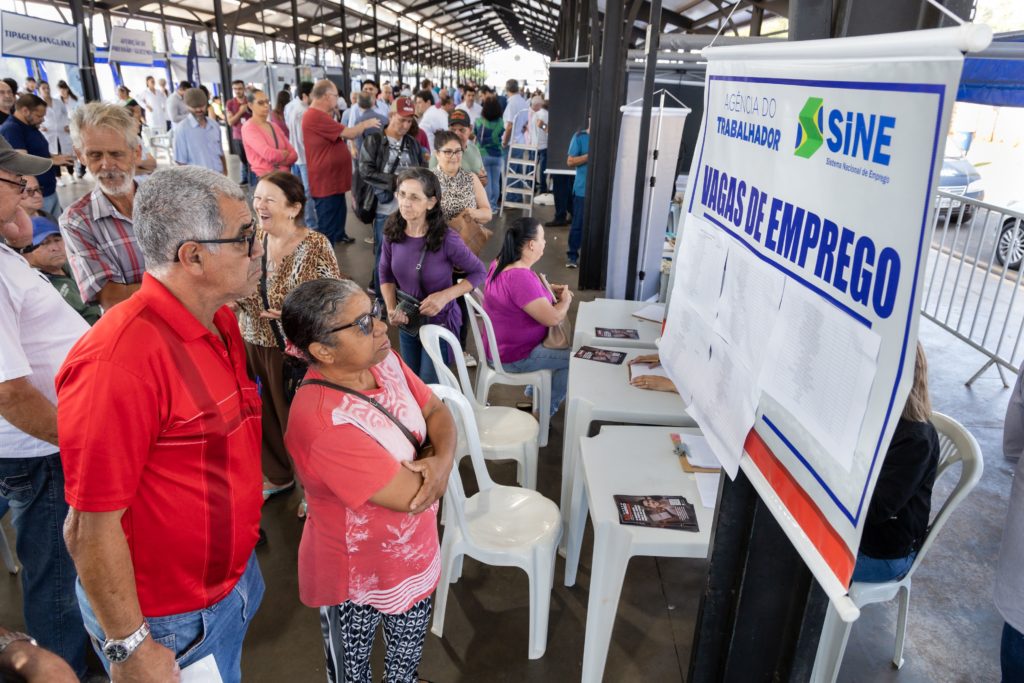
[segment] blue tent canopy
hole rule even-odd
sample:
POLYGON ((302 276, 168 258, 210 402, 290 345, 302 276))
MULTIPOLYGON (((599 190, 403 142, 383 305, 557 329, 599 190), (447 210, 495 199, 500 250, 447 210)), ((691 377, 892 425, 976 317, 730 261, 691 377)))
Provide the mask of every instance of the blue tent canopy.
MULTIPOLYGON (((957 94, 958 101, 1000 106, 1011 106, 1024 107, 1024 58, 995 58, 966 56, 961 79, 957 94)), ((1024 52, 1024 32, 995 37, 992 45, 996 47, 1008 44, 1017 44, 1024 52)))

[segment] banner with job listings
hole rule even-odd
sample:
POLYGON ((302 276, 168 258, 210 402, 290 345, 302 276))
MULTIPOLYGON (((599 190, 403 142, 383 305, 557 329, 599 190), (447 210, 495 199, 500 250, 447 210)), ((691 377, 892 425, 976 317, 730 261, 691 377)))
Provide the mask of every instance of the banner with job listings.
POLYGON ((35 18, 2 10, 0 14, 0 51, 4 56, 32 58, 71 64, 79 64, 79 30, 75 25, 35 18))
POLYGON ((977 50, 991 38, 987 27, 968 27, 848 39, 708 49, 705 112, 686 199, 686 217, 661 353, 665 366, 730 476, 743 469, 831 598, 842 596, 848 587, 874 484, 913 379, 920 293, 931 235, 933 195, 941 166, 948 122, 967 43, 977 50))

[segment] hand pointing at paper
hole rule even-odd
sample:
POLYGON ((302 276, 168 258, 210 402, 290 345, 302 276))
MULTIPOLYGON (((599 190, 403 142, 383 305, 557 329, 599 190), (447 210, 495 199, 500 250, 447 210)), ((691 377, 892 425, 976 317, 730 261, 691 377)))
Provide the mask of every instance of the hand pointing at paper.
MULTIPOLYGON (((642 389, 658 391, 678 393, 676 387, 668 377, 657 375, 644 375, 635 373, 642 372, 642 368, 637 368, 636 370, 630 369, 631 377, 630 384, 635 387, 642 389)), ((656 354, 648 354, 635 357, 628 362, 629 366, 638 365, 646 365, 650 370, 661 366, 659 355, 656 354)))

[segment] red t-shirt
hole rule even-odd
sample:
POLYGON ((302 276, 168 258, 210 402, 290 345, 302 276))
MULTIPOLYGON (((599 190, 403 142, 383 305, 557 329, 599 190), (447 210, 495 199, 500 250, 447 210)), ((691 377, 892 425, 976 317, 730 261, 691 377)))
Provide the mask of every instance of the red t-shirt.
POLYGON ((72 349, 56 378, 61 455, 66 483, 65 498, 70 505, 81 512, 125 511, 121 520, 131 554, 141 611, 149 618, 206 609, 232 590, 244 571, 257 541, 261 506, 261 400, 246 368, 246 354, 235 315, 224 306, 213 317, 220 337, 206 328, 158 281, 146 273, 139 292, 109 311, 72 349))
MULTIPOLYGON (((348 601, 374 607, 387 614, 401 614, 434 591, 441 571, 435 505, 417 515, 390 510, 372 503, 369 498, 393 479, 404 461, 412 461, 416 455, 410 442, 390 419, 363 400, 326 387, 310 386, 298 390, 291 408, 285 442, 304 487, 309 512, 299 547, 299 586, 301 602, 312 607, 335 605, 348 601)), ((380 389, 364 393, 382 404, 421 441, 427 427, 421 411, 433 393, 393 352, 383 361, 370 369, 380 389)), ((306 378, 323 378, 313 368, 306 378)))
POLYGON ((339 137, 345 127, 326 113, 311 107, 303 114, 302 121, 303 143, 305 147, 311 197, 322 198, 345 193, 352 188, 352 159, 346 143, 339 137))
MULTIPOLYGON (((238 140, 242 139, 241 131, 242 125, 252 117, 251 109, 246 111, 238 121, 231 128, 232 139, 238 140)), ((227 111, 232 116, 236 114, 240 108, 242 103, 237 98, 233 97, 227 101, 226 107, 227 111)))

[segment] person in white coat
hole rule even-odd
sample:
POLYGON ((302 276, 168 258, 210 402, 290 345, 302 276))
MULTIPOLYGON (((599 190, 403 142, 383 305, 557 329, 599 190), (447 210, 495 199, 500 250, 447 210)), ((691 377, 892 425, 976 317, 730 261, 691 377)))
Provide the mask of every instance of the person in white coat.
MULTIPOLYGON (((48 82, 42 80, 38 85, 39 96, 46 102, 46 114, 39 129, 48 142, 51 155, 61 154, 66 155, 73 155, 73 151, 69 131, 70 118, 67 108, 60 97, 53 97, 48 82)), ((65 179, 61 171, 61 167, 57 166, 56 168, 58 185, 65 185, 65 179)), ((64 169, 71 183, 74 179, 72 165, 64 169)))

